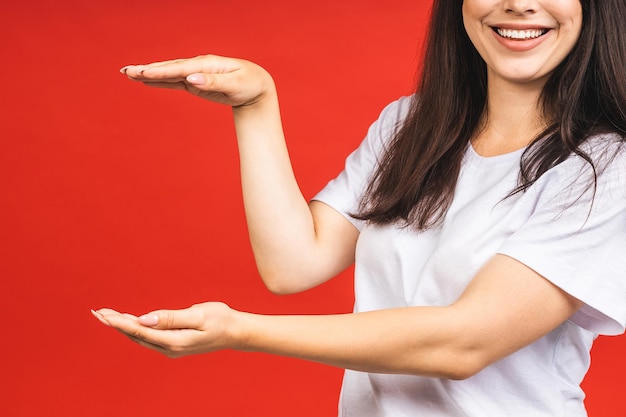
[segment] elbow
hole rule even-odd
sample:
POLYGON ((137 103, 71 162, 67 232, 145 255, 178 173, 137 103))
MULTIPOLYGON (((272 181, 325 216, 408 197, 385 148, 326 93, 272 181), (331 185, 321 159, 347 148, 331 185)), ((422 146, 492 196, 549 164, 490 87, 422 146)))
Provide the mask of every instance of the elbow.
POLYGON ((416 370, 415 374, 425 376, 425 375, 443 379, 455 380, 459 381, 468 379, 479 373, 491 363, 482 352, 472 349, 450 349, 433 359, 431 363, 431 368, 425 372, 423 368, 416 370))
POLYGON ((421 353, 426 352, 430 358, 430 370, 435 377, 452 380, 465 380, 474 376, 511 351, 503 348, 504 339, 491 332, 483 330, 481 323, 472 319, 466 320, 457 310, 449 310, 453 312, 452 321, 446 316, 446 323, 454 323, 450 326, 441 326, 434 334, 426 348, 421 353))
POLYGON ((277 295, 288 295, 293 294, 299 292, 288 285, 279 281, 270 280, 262 279, 266 287, 272 294, 277 295))
POLYGON ((446 366, 442 367, 439 377, 456 381, 461 381, 472 377, 484 369, 487 365, 477 359, 466 356, 458 356, 456 360, 446 366))
POLYGON ((303 265, 260 265, 257 262, 257 269, 262 280, 267 289, 272 293, 276 295, 286 295, 298 293, 314 287, 326 281, 330 276, 326 277, 325 275, 315 272, 303 265))
POLYGON ((257 271, 264 285, 272 294, 279 295, 289 295, 298 292, 294 287, 293 282, 290 282, 283 268, 263 262, 257 258, 256 261, 257 271))
POLYGON ((496 359, 489 347, 482 343, 471 343, 460 346, 456 349, 448 362, 449 366, 447 370, 447 378, 453 380, 464 380, 472 377, 479 373, 493 363, 496 359))
POLYGON ((259 270, 261 278, 266 288, 274 295, 288 295, 300 292, 307 288, 300 288, 294 280, 280 273, 259 270))
POLYGON ((463 363, 455 365, 452 369, 447 369, 445 372, 445 378, 447 379, 460 381, 465 380, 472 377, 480 372, 485 367, 472 363, 463 363))

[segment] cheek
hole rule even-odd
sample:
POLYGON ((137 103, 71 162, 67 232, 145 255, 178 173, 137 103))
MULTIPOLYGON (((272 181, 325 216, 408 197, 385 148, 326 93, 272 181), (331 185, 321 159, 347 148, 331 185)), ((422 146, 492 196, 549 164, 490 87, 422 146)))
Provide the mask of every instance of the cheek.
POLYGON ((499 3, 501 0, 496 1, 492 0, 464 0, 462 6, 462 16, 465 29, 474 44, 480 35, 484 36, 485 30, 483 23, 487 17, 497 11, 497 5, 494 3, 499 3))
POLYGON ((471 0, 463 1, 462 8, 462 12, 463 20, 466 21, 475 20, 480 14, 481 4, 480 6, 481 1, 471 0))
MULTIPOLYGON (((561 27, 567 30, 568 34, 575 37, 577 39, 582 29, 583 13, 581 4, 578 0, 574 1, 569 0, 569 1, 560 2, 560 7, 556 7, 551 12, 561 27)), ((558 6, 558 4, 553 5, 558 6)))
POLYGON ((464 28, 469 37, 471 41, 475 44, 478 31, 480 30, 481 22, 479 15, 475 13, 475 12, 470 3, 472 2, 465 1, 463 4, 462 13, 464 28))
POLYGON ((562 26, 563 32, 562 34, 564 38, 563 41, 568 54, 574 48, 579 39, 582 29, 582 20, 570 20, 567 26, 564 25, 562 26))

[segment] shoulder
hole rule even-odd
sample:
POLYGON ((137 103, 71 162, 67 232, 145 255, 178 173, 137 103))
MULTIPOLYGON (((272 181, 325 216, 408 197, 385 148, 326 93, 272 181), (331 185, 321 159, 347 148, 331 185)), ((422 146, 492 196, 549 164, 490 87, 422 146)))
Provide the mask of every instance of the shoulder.
POLYGON ((582 143, 578 148, 580 152, 574 152, 564 161, 546 172, 544 180, 549 180, 553 181, 557 180, 579 182, 587 180, 593 181, 601 177, 614 175, 621 172, 622 176, 626 177, 626 137, 615 133, 608 133, 591 136, 582 143))
POLYGON ((584 141, 580 146, 581 150, 587 153, 594 158, 607 159, 611 159, 624 153, 626 145, 626 136, 616 133, 605 133, 591 136, 584 141))
POLYGON ((404 96, 386 105, 380 113, 376 120, 369 128, 366 136, 357 150, 360 153, 365 152, 374 155, 379 155, 384 153, 391 141, 409 113, 412 106, 413 96, 404 96))
POLYGON ((585 180, 595 182, 595 190, 600 191, 603 185, 610 185, 614 192, 621 188, 626 194, 626 137, 616 133, 611 133, 592 136, 582 143, 580 147, 581 154, 573 154, 564 162, 562 167, 556 167, 561 173, 561 177, 569 176, 575 182, 580 182, 585 180))
POLYGON ((623 169, 626 162, 626 137, 616 133, 611 133, 592 136, 581 145, 580 149, 588 155, 593 163, 600 172, 609 169, 620 167, 623 169))
POLYGON ((576 208, 581 214, 583 222, 591 210, 597 209, 602 210, 611 205, 625 206, 626 198, 626 143, 625 138, 617 134, 592 135, 579 146, 579 152, 574 152, 564 161, 549 169, 536 180, 525 192, 526 198, 531 200, 539 207, 552 211, 555 216, 559 216, 576 208))
POLYGON ((390 130, 395 130, 405 119, 408 115, 412 107, 415 96, 403 96, 385 106, 376 122, 383 127, 390 130))

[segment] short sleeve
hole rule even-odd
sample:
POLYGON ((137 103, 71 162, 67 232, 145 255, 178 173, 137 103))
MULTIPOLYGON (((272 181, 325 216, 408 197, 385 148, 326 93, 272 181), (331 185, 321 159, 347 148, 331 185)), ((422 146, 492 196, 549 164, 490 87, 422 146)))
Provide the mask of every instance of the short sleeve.
POLYGON ((344 169, 339 175, 328 183, 313 199, 324 203, 332 207, 349 220, 358 230, 362 229, 364 222, 353 218, 350 214, 357 211, 361 197, 367 187, 386 145, 405 116, 410 105, 411 97, 403 97, 385 107, 377 121, 371 125, 365 138, 357 149, 350 154, 346 160, 344 169))
POLYGON ((600 140, 589 146, 591 156, 596 166, 597 182, 593 187, 593 171, 590 165, 578 156, 574 156, 544 174, 522 197, 533 203, 533 212, 526 223, 505 241, 499 252, 522 262, 571 295, 582 301, 584 305, 570 320, 574 323, 594 333, 612 335, 623 333, 626 325, 626 155, 622 141, 612 141, 607 145, 606 139, 602 145, 600 140))

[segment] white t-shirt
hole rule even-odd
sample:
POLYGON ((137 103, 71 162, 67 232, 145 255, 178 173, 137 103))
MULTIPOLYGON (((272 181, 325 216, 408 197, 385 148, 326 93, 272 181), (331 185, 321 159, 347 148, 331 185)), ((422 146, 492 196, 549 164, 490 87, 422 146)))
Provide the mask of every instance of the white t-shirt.
POLYGON ((457 299, 481 266, 497 253, 505 254, 522 262, 586 304, 572 318, 536 342, 495 363, 468 379, 459 381, 407 375, 391 375, 346 371, 342 388, 339 415, 343 417, 497 417, 586 416, 580 384, 589 366, 589 351, 596 334, 621 334, 626 321, 626 155, 616 139, 609 137, 590 141, 586 148, 600 168, 593 206, 589 204, 594 190, 583 191, 592 179, 590 166, 578 157, 573 157, 545 173, 528 191, 503 199, 517 184, 522 150, 494 157, 481 157, 470 146, 465 155, 453 201, 440 228, 422 232, 394 225, 377 226, 351 218, 348 213, 354 212, 386 142, 408 111, 410 98, 403 98, 387 106, 358 149, 347 158, 345 170, 314 198, 331 206, 347 217, 360 231, 356 252, 355 281, 355 312, 420 305, 449 305, 457 299), (616 157, 607 163, 608 155, 617 153, 616 157))

